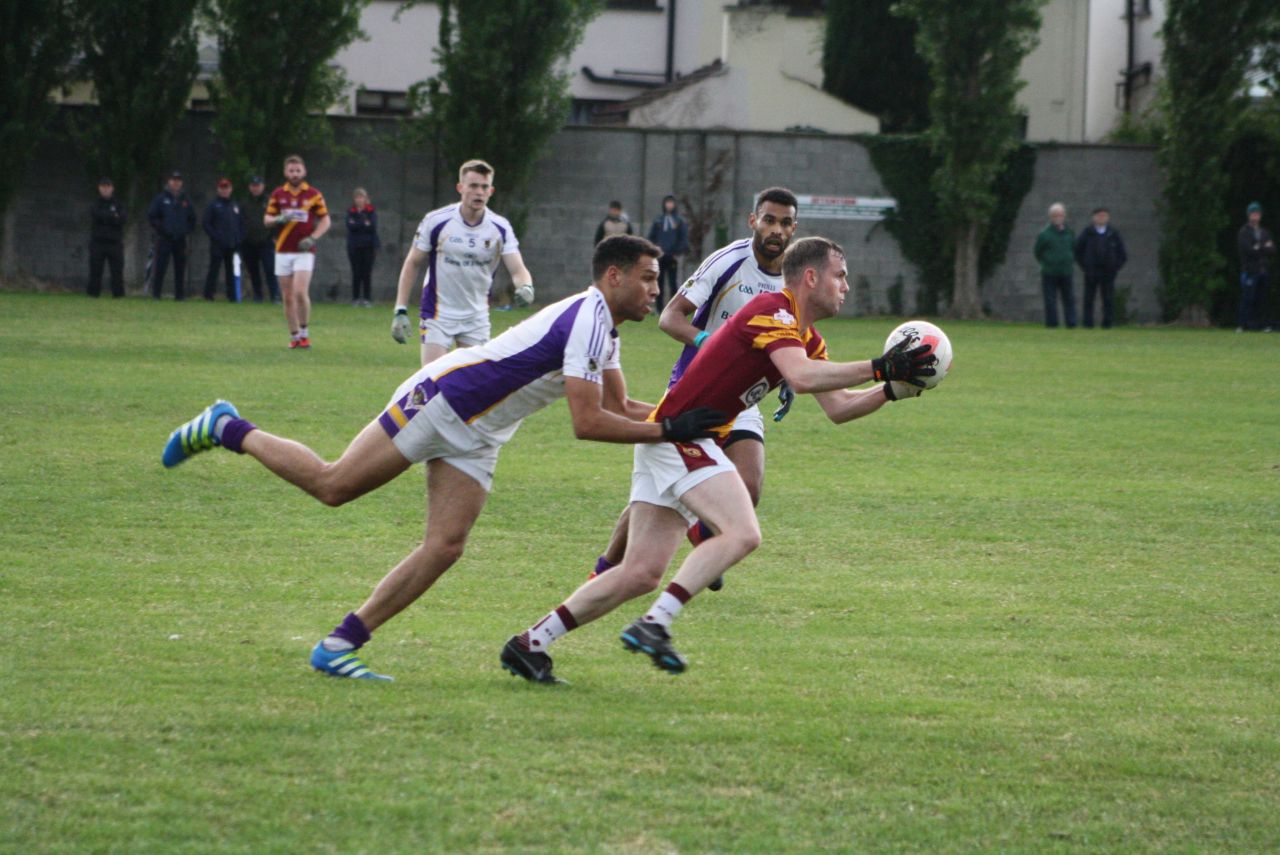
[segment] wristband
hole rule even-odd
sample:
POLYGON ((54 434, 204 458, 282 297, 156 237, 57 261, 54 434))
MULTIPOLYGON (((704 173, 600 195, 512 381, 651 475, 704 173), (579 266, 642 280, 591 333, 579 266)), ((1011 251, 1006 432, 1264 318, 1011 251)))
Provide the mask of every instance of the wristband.
POLYGON ((703 343, 710 335, 710 333, 704 330, 699 332, 694 338, 693 345, 696 348, 700 348, 703 343))
POLYGON ((407 315, 407 306, 401 305, 395 306, 395 315, 407 315))

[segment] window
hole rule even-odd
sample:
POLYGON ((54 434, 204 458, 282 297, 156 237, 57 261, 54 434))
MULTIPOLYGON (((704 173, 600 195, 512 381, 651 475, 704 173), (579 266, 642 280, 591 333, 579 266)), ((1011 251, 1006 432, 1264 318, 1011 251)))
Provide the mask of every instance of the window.
POLYGON ((661 8, 656 0, 607 0, 604 7, 609 10, 634 11, 661 11, 661 8))
POLYGON ((407 93, 398 91, 387 91, 362 89, 357 91, 356 98, 356 115, 363 115, 404 116, 410 113, 407 93))

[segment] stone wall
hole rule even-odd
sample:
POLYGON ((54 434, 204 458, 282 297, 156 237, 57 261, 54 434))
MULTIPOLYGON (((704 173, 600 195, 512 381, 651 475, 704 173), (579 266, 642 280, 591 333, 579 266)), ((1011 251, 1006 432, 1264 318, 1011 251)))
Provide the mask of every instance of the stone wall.
MULTIPOLYGON (((539 162, 524 212, 504 197, 501 173, 496 176, 495 211, 525 219, 519 235, 526 264, 534 275, 541 303, 586 285, 594 231, 610 199, 620 200, 643 235, 668 191, 688 201, 695 219, 705 227, 700 250, 708 254, 720 239, 744 236, 753 193, 773 183, 788 186, 798 193, 863 196, 887 195, 864 147, 854 138, 821 135, 675 131, 568 127, 557 135, 539 162)), ((996 318, 1038 321, 1042 313, 1037 268, 1029 251, 1051 201, 1064 201, 1076 229, 1086 225, 1090 208, 1106 204, 1129 247, 1130 263, 1119 279, 1131 321, 1148 322, 1158 318, 1156 256, 1158 240, 1155 206, 1160 187, 1153 151, 1148 148, 1076 145, 1039 148, 1033 185, 1018 213, 1006 262, 984 283, 984 301, 996 318)), ((456 199, 453 170, 437 163, 430 151, 402 151, 389 143, 394 122, 336 118, 336 140, 349 154, 330 158, 309 157, 310 178, 323 191, 338 220, 330 239, 322 241, 313 287, 316 299, 349 299, 349 276, 341 220, 354 186, 367 187, 379 212, 383 250, 374 269, 375 298, 390 301, 402 260, 422 215, 456 199)), ((95 184, 72 145, 55 139, 42 146, 25 185, 6 217, 5 272, 79 289, 87 279, 87 209, 95 184)), ((863 287, 846 302, 846 310, 889 311, 889 288, 901 277, 906 313, 913 312, 916 275, 891 236, 877 223, 806 218, 802 209, 800 234, 823 234, 840 242, 848 250, 852 279, 863 287)), ((217 151, 209 132, 209 114, 190 113, 174 138, 170 162, 187 175, 187 190, 200 211, 213 195, 217 151)), ((207 267, 207 243, 201 233, 193 241, 188 287, 198 289, 207 267)), ((148 237, 140 228, 126 276, 139 281, 148 237)), ((145 219, 141 208, 130 212, 136 222, 145 219)), ((698 261, 690 257, 685 273, 698 261)))

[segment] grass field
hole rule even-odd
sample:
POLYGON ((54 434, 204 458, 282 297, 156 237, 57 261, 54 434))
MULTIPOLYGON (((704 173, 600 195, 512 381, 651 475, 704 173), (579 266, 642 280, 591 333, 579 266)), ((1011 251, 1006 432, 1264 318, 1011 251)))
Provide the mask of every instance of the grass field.
MULTIPOLYGON (((307 651, 421 536, 423 483, 417 470, 357 503, 331 510, 273 478, 250 459, 216 451, 169 472, 158 461, 168 431, 217 396, 230 397, 250 419, 335 457, 415 366, 416 350, 389 340, 389 311, 317 306, 311 352, 288 352, 276 307, 0 294, 0 592, 9 651, 0 668, 0 852, 883 852, 1277 851, 1280 834, 1280 337, 1194 330, 1052 331, 1029 325, 947 323, 958 356, 953 375, 936 392, 837 428, 806 398, 770 435, 760 550, 729 575, 725 591, 697 598, 675 627, 691 670, 676 679, 623 652, 616 633, 644 607, 639 603, 571 635, 552 651, 569 686, 550 690, 510 678, 496 664, 501 642, 558 603, 589 571, 629 490, 630 449, 573 441, 563 403, 531 418, 503 454, 494 493, 461 563, 367 647, 369 662, 398 681, 374 685, 325 679, 306 668, 307 651)), ((623 327, 624 361, 635 397, 656 397, 676 350, 652 322, 623 327)), ((824 323, 834 358, 874 356, 893 321, 878 319, 824 323)))

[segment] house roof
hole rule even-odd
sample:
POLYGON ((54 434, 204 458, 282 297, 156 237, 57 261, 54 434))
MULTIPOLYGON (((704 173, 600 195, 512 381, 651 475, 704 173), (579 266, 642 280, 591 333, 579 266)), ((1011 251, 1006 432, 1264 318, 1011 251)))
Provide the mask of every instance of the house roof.
POLYGON ((659 87, 640 94, 631 98, 599 107, 596 115, 613 115, 620 114, 624 116, 632 110, 661 99, 673 93, 706 79, 727 72, 727 66, 718 58, 712 62, 659 87))

